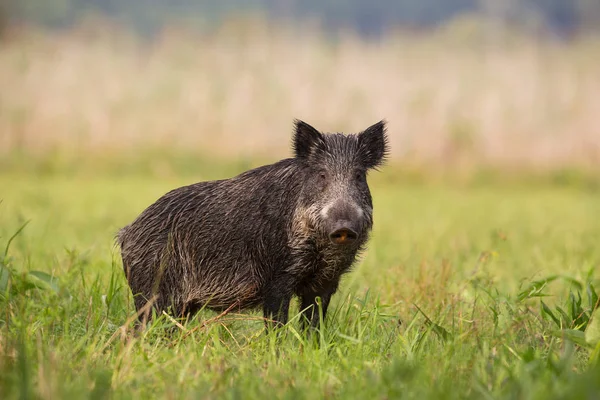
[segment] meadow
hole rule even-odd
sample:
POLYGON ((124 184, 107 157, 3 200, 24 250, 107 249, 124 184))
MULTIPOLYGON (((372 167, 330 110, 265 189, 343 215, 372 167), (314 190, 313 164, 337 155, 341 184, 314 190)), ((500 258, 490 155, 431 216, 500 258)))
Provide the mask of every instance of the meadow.
POLYGON ((598 272, 600 226, 592 216, 600 214, 598 191, 567 186, 510 184, 457 186, 409 184, 389 170, 372 177, 376 222, 371 246, 354 272, 346 277, 324 328, 308 339, 299 330, 296 317, 285 329, 281 338, 265 334, 259 313, 218 315, 206 311, 184 327, 163 315, 139 337, 133 336, 133 304, 112 239, 116 231, 166 190, 186 183, 221 175, 220 169, 183 178, 158 179, 142 175, 93 177, 33 176, 5 173, 0 176, 3 202, 0 206, 2 250, 20 227, 29 222, 12 241, 3 261, 3 272, 12 271, 8 286, 3 275, 0 382, 2 398, 259 398, 539 398, 578 398, 585 393, 594 398, 600 389, 599 371, 589 372, 592 354, 586 343, 567 341, 560 329, 584 330, 597 300, 598 272))
POLYGON ((542 399, 597 398, 600 391, 600 316, 597 311, 600 286, 600 194, 597 111, 600 82, 596 69, 600 48, 593 38, 568 45, 508 40, 496 48, 477 41, 464 45, 459 32, 426 38, 393 36, 383 43, 364 43, 351 36, 331 45, 309 34, 300 39, 289 32, 249 31, 238 24, 194 40, 180 32, 166 32, 154 42, 141 42, 87 28, 65 33, 17 32, 0 46, 0 82, 2 86, 0 136, 0 398, 181 399, 327 398, 542 399), (303 118, 323 130, 357 131, 385 116, 390 122, 391 158, 387 166, 369 176, 375 211, 375 228, 368 250, 333 299, 327 322, 309 337, 299 330, 297 304, 292 308, 291 321, 277 333, 266 334, 260 313, 202 313, 184 325, 162 314, 139 335, 134 335, 134 308, 113 235, 165 191, 195 181, 229 177, 244 170, 288 156, 291 118, 303 118))

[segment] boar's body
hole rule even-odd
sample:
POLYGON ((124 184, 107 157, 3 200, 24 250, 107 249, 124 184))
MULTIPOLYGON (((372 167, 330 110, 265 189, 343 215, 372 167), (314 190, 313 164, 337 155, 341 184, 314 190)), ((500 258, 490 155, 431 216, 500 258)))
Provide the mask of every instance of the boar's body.
POLYGON ((316 298, 320 296, 325 314, 331 296, 337 289, 341 275, 349 270, 366 242, 372 226, 372 201, 364 174, 381 161, 386 150, 383 122, 368 129, 380 131, 382 148, 374 156, 380 159, 368 161, 370 141, 361 144, 358 136, 322 135, 308 125, 299 121, 296 128, 295 145, 296 157, 248 171, 230 179, 198 183, 172 190, 149 207, 134 221, 120 231, 118 239, 121 249, 124 270, 135 299, 136 309, 141 310, 151 298, 153 307, 158 311, 168 311, 177 316, 192 314, 204 307, 217 310, 233 307, 241 309, 262 306, 266 318, 285 324, 291 297, 295 295, 300 297, 306 321, 317 326, 316 298), (361 163, 361 156, 368 160, 361 163))
POLYGON ((214 309, 224 309, 238 302, 241 309, 260 305, 266 295, 274 289, 269 284, 280 270, 300 275, 315 267, 311 265, 295 266, 290 245, 294 240, 291 225, 296 204, 289 201, 300 197, 302 168, 291 159, 249 171, 232 179, 199 183, 176 189, 166 194, 150 207, 131 225, 126 228, 121 237, 133 292, 145 295, 137 297, 136 306, 141 306, 153 295, 148 289, 157 287, 157 308, 164 309, 171 304, 178 310, 207 306, 214 309))

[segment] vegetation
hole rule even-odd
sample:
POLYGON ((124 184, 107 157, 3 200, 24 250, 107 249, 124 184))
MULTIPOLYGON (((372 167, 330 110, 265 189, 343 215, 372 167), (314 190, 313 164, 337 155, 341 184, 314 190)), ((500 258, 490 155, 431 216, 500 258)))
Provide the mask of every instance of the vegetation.
POLYGON ((206 311, 185 326, 163 315, 140 335, 134 336, 134 309, 113 241, 114 233, 163 192, 195 180, 222 177, 241 171, 240 165, 221 169, 215 165, 173 178, 159 178, 142 170, 117 176, 100 173, 69 176, 59 174, 36 175, 5 171, 0 176, 3 202, 0 206, 1 266, 0 292, 0 396, 4 398, 112 398, 153 397, 176 398, 406 398, 581 398, 599 393, 598 332, 598 281, 600 225, 591 216, 600 214, 598 191, 544 184, 524 186, 507 183, 482 186, 407 183, 393 166, 371 176, 376 212, 375 233, 368 252, 336 296, 328 324, 308 338, 298 331, 297 318, 284 328, 279 338, 264 333, 260 313, 219 315, 206 311))
POLYGON ((349 27, 367 36, 380 34, 396 26, 416 28, 426 28, 440 24, 467 13, 480 14, 499 22, 521 25, 534 25, 545 27, 547 31, 562 34, 595 28, 600 18, 600 5, 594 0, 513 0, 509 2, 500 2, 492 0, 374 0, 367 3, 360 0, 319 0, 225 0, 217 2, 190 0, 172 0, 167 3, 143 0, 21 0, 7 6, 6 10, 14 21, 33 21, 51 26, 69 26, 91 13, 99 13, 119 19, 128 25, 133 26, 144 32, 151 32, 176 20, 185 20, 193 26, 215 26, 214 22, 229 18, 232 14, 257 13, 265 15, 276 21, 284 20, 303 23, 308 19, 317 19, 332 32, 349 27))
MULTIPOLYGON (((55 33, 33 29, 14 32, 0 50, 0 86, 3 90, 0 124, 0 162, 24 156, 62 161, 70 158, 77 165, 92 156, 128 159, 142 152, 167 148, 175 151, 200 152, 232 159, 264 157, 274 154, 287 154, 293 118, 300 118, 326 130, 353 131, 383 118, 388 120, 393 158, 413 167, 441 170, 456 169, 466 173, 484 168, 499 168, 513 172, 522 169, 576 169, 593 173, 600 163, 600 136, 597 121, 600 86, 597 73, 600 50, 599 38, 583 37, 568 44, 551 43, 520 34, 488 36, 477 21, 458 21, 426 35, 391 34, 378 43, 366 42, 349 34, 334 42, 325 40, 318 30, 307 32, 248 18, 230 20, 213 33, 194 34, 173 26, 150 41, 142 41, 120 26, 92 20, 73 30, 55 33)), ((153 163, 153 168, 169 170, 170 165, 153 163)))

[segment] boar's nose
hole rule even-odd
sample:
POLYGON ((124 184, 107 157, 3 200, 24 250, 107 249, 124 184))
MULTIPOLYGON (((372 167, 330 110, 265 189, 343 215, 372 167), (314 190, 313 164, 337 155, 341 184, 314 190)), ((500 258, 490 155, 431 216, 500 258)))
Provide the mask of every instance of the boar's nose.
POLYGON ((336 224, 335 229, 328 235, 332 243, 340 245, 347 245, 352 243, 358 239, 358 234, 354 228, 353 230, 352 224, 348 221, 341 221, 336 224))

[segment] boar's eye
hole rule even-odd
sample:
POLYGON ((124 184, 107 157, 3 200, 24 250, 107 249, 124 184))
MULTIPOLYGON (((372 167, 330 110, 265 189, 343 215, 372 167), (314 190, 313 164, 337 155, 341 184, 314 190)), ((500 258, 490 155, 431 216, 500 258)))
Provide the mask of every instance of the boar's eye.
POLYGON ((355 174, 355 179, 358 181, 363 181, 365 178, 364 173, 361 171, 357 171, 355 174))
POLYGON ((319 172, 319 178, 322 180, 326 180, 327 176, 325 172, 319 172))

